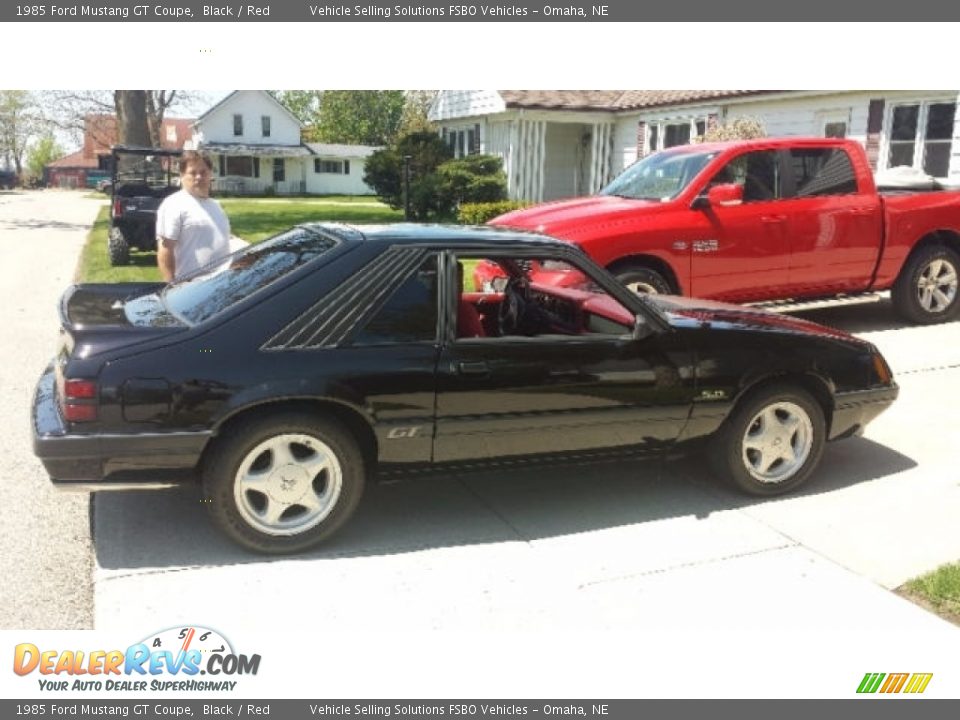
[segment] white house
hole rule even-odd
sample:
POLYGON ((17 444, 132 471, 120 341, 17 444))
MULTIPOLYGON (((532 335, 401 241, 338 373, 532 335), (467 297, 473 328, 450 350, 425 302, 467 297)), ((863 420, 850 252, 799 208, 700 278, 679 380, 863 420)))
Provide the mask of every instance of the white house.
POLYGON ((864 144, 875 171, 906 165, 939 178, 960 182, 960 113, 956 112, 959 91, 701 91, 447 91, 440 91, 428 114, 458 156, 478 152, 497 154, 503 158, 511 198, 538 201, 594 193, 633 161, 653 151, 692 141, 710 126, 743 116, 759 118, 770 136, 833 136, 854 138, 864 144))
POLYGON ((268 92, 247 90, 233 92, 200 116, 193 126, 193 137, 186 147, 205 151, 213 157, 215 174, 214 189, 219 192, 234 194, 337 194, 354 195, 373 194, 374 190, 363 182, 365 160, 378 148, 352 145, 315 145, 303 143, 301 137, 302 126, 298 119, 268 92))

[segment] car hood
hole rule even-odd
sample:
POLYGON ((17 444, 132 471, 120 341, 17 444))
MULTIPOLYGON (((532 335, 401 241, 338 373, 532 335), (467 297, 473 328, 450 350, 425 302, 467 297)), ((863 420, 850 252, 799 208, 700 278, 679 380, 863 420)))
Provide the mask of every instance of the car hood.
POLYGON ((723 330, 744 330, 812 336, 835 341, 863 348, 870 347, 869 343, 840 330, 798 318, 755 308, 701 299, 662 295, 648 295, 644 297, 665 314, 672 327, 683 328, 708 326, 712 329, 723 330))
POLYGON ((651 210, 664 206, 658 201, 630 199, 614 196, 594 196, 547 203, 507 213, 491 220, 488 224, 505 227, 530 230, 564 239, 575 239, 580 229, 596 229, 598 224, 610 224, 629 217, 634 220, 636 212, 649 208, 651 210))

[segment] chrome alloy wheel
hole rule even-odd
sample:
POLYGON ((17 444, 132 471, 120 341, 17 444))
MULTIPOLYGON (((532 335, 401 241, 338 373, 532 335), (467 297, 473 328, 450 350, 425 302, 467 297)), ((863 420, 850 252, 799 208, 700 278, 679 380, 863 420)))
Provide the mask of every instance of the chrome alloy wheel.
POLYGON ((948 259, 936 258, 929 263, 920 274, 917 283, 917 291, 919 301, 924 310, 930 313, 939 313, 949 308, 956 297, 958 289, 958 276, 957 269, 948 259))
POLYGON ((812 423, 806 411, 797 404, 790 402, 775 402, 762 409, 750 422, 742 441, 742 457, 745 468, 752 477, 762 483, 781 483, 789 479, 801 469, 809 456, 813 445, 814 435, 812 423))
POLYGON ((300 534, 316 526, 328 516, 336 505, 343 486, 342 468, 335 454, 329 446, 314 437, 302 434, 283 434, 272 437, 256 446, 243 458, 234 480, 234 497, 239 514, 253 528, 267 535, 286 536, 300 534))

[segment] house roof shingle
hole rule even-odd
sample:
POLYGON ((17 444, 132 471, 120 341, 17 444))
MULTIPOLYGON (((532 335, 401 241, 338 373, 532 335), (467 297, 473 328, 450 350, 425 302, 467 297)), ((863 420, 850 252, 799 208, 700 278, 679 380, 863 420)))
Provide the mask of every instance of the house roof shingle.
POLYGON ((508 108, 564 109, 571 110, 629 110, 671 105, 675 105, 759 94, 772 91, 754 90, 612 90, 604 91, 588 90, 499 90, 508 108))
POLYGON ((61 158, 48 164, 46 168, 80 168, 89 169, 98 167, 98 161, 96 157, 90 158, 85 157, 84 152, 81 150, 61 158))

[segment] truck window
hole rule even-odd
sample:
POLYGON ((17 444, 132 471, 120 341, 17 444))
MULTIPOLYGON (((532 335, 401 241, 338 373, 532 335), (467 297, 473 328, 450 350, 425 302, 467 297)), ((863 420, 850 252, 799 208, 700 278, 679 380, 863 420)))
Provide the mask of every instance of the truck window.
POLYGON ((743 154, 735 158, 720 169, 711 181, 710 185, 730 183, 741 185, 743 189, 743 202, 769 201, 780 198, 779 167, 776 151, 758 151, 743 154))
POLYGON ((795 148, 790 150, 790 167, 792 172, 796 197, 808 197, 857 193, 857 183, 852 164, 846 151, 840 148, 795 148))

